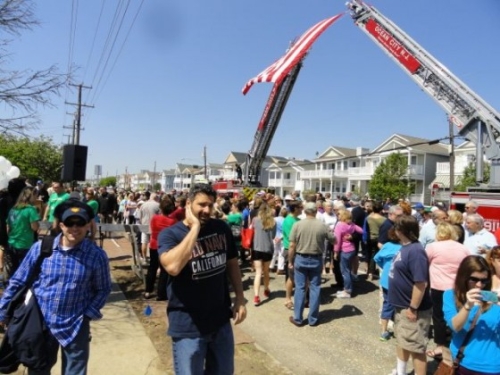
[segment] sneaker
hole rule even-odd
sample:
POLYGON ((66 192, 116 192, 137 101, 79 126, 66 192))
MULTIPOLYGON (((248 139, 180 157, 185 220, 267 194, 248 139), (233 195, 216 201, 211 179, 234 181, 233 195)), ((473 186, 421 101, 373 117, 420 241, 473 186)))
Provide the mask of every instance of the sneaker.
POLYGON ((255 296, 254 298, 254 302, 253 300, 255 306, 258 306, 261 302, 259 296, 255 296))
POLYGON ((351 295, 348 293, 344 291, 341 291, 336 294, 337 299, 338 298, 343 299, 347 299, 351 298, 351 295))
POLYGON ((393 369, 389 375, 398 375, 397 370, 395 369, 393 369))
POLYGON ((269 289, 265 289, 264 291, 264 295, 267 299, 268 298, 270 297, 271 291, 269 289))
POLYGON ((380 341, 384 341, 382 342, 388 341, 391 337, 391 336, 390 332, 386 331, 384 332, 380 335, 380 341))

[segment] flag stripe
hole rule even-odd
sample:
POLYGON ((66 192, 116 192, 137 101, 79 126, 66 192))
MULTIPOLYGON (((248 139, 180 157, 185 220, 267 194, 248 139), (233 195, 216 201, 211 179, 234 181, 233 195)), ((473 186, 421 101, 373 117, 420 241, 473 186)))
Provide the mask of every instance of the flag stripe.
POLYGON ((342 13, 319 22, 306 31, 293 45, 284 55, 256 76, 247 82, 242 91, 244 95, 250 90, 254 83, 265 82, 280 82, 289 72, 304 56, 318 37, 332 24, 345 13, 342 13))

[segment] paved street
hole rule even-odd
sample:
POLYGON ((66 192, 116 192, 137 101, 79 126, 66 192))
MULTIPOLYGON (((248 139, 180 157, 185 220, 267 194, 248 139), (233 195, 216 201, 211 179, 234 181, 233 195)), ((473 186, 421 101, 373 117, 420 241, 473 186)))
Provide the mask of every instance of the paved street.
MULTIPOLYGON (((244 331, 253 337, 259 346, 295 374, 344 374, 348 375, 375 374, 387 375, 396 365, 395 339, 385 342, 379 341, 378 311, 379 307, 377 282, 367 282, 364 278, 357 284, 355 298, 340 300, 334 297, 336 289, 331 288, 333 276, 328 275, 322 286, 320 314, 321 324, 316 327, 305 326, 298 328, 292 325, 287 319, 293 312, 284 307, 284 276, 273 276, 271 284, 272 297, 257 307, 253 306, 253 274, 244 268, 245 295, 248 300, 248 319, 240 326, 244 331)), ((307 318, 307 308, 303 318, 307 318)))

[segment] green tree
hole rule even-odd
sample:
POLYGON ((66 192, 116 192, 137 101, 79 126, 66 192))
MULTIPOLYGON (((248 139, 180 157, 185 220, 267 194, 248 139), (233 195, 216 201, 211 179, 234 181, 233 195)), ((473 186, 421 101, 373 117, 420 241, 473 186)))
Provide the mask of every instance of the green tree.
POLYGON ((112 176, 110 177, 105 177, 100 179, 99 184, 102 187, 110 187, 108 186, 116 187, 116 177, 112 176))
POLYGON ((0 154, 12 162, 11 163, 19 168, 21 172, 21 176, 28 178, 32 181, 39 179, 46 181, 60 180, 62 165, 62 148, 54 144, 51 138, 42 136, 32 139, 5 134, 0 135, 0 154))
MULTIPOLYGON (((477 186, 476 181, 476 166, 472 161, 464 170, 463 175, 459 178, 454 190, 457 191, 466 191, 468 187, 477 186)), ((490 164, 486 163, 484 165, 483 175, 484 183, 489 182, 490 176, 490 164)))
POLYGON ((408 161, 406 156, 399 153, 392 153, 382 161, 382 162, 376 169, 370 182, 368 190, 371 198, 382 200, 386 198, 390 198, 393 200, 400 198, 407 197, 410 193, 412 189, 407 178, 408 170, 408 161))
POLYGON ((161 184, 158 182, 157 181, 154 185, 154 191, 160 191, 161 189, 161 184))

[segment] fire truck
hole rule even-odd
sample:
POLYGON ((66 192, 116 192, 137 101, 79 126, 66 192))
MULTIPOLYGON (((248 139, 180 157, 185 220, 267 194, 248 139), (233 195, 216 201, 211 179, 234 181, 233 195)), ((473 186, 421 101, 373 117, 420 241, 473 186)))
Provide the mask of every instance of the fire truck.
POLYGON ((500 114, 484 100, 453 74, 449 70, 395 24, 372 6, 366 4, 359 0, 352 0, 346 3, 354 23, 382 49, 396 64, 402 68, 417 85, 440 105, 448 115, 450 121, 456 126, 459 135, 475 144, 476 148, 476 180, 477 186, 470 187, 467 192, 451 192, 450 206, 463 212, 466 201, 475 200, 479 206, 478 211, 485 219, 485 227, 494 233, 500 226, 500 146, 497 140, 500 134, 500 114), (483 184, 483 154, 491 163, 489 184, 483 184))

